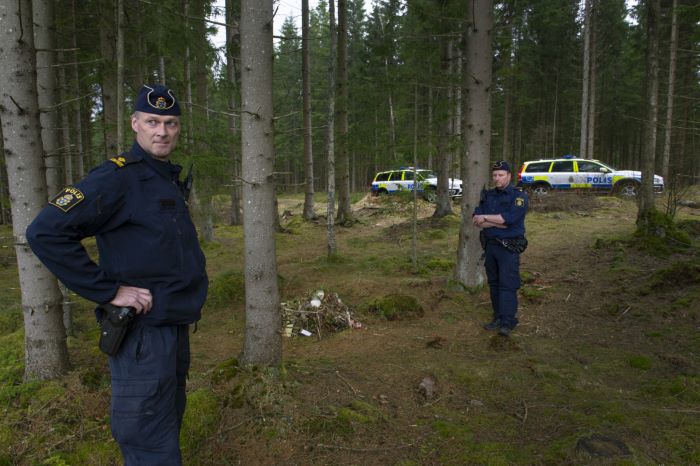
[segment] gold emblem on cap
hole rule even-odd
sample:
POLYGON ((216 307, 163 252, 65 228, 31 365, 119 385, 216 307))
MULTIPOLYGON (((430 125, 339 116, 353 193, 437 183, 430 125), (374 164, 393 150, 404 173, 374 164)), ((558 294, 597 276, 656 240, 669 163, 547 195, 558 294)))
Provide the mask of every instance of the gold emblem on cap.
POLYGON ((159 110, 167 110, 171 108, 175 105, 175 98, 171 91, 168 88, 167 94, 170 96, 171 100, 170 104, 168 105, 167 99, 161 96, 158 97, 154 104, 151 100, 151 95, 155 89, 145 85, 143 86, 150 90, 149 91, 146 97, 147 103, 152 107, 159 110))

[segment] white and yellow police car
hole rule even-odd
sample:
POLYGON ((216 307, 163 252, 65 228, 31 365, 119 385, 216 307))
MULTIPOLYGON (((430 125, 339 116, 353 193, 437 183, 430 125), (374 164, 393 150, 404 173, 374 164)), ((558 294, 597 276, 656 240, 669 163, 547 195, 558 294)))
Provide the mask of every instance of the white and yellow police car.
MULTIPOLYGON (((416 184, 414 181, 414 171, 412 167, 402 167, 401 169, 380 172, 376 174, 371 185, 371 193, 375 195, 396 193, 402 191, 412 191, 416 184)), ((434 202, 436 197, 437 187, 437 175, 430 170, 424 169, 416 169, 415 171, 418 182, 417 191, 421 194, 423 198, 430 202, 434 202)), ((450 197, 455 198, 459 198, 462 194, 462 180, 458 179, 449 178, 450 197)))
MULTIPOLYGON (((584 159, 570 156, 554 159, 543 159, 523 162, 518 174, 518 186, 540 195, 547 194, 553 189, 587 189, 618 194, 625 197, 633 197, 638 194, 641 183, 641 172, 630 170, 618 170, 598 160, 584 159)), ((661 176, 654 175, 654 189, 657 194, 663 192, 665 182, 661 176)))

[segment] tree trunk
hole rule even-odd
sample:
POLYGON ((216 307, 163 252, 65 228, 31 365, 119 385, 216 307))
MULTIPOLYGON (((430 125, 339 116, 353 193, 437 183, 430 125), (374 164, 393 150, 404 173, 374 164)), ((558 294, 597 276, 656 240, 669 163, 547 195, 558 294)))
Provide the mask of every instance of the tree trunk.
POLYGON ((348 80, 347 57, 347 5, 346 0, 338 0, 337 57, 337 75, 336 112, 337 118, 336 122, 337 136, 338 190, 338 209, 337 218, 339 223, 346 224, 352 221, 352 213, 350 199, 350 175, 348 145, 348 80))
POLYGON ((469 96, 465 119, 465 132, 466 142, 462 166, 462 178, 464 182, 463 196, 461 200, 461 222, 456 264, 454 274, 455 280, 467 287, 474 287, 484 283, 484 274, 479 262, 481 251, 478 229, 473 226, 471 217, 474 209, 478 204, 481 191, 487 187, 489 175, 491 120, 492 50, 493 7, 492 0, 476 0, 467 4, 467 20, 472 24, 468 24, 466 80, 465 86, 469 96))
POLYGON ((241 359, 244 364, 260 364, 278 366, 281 362, 281 323, 275 247, 275 207, 272 78, 273 59, 272 0, 242 0, 241 41, 242 144, 244 213, 245 279, 246 301, 246 327, 244 347, 241 359))
POLYGON ((73 108, 74 125, 73 130, 75 135, 73 139, 75 142, 75 158, 78 178, 82 178, 85 174, 83 142, 82 135, 82 115, 80 93, 80 76, 78 66, 78 51, 76 17, 76 0, 72 0, 72 23, 71 40, 74 51, 72 55, 71 78, 72 89, 74 94, 73 99, 76 99, 71 107, 73 108))
POLYGON ((414 182, 413 191, 412 228, 411 257, 413 271, 417 272, 417 204, 418 200, 417 196, 418 190, 417 169, 418 163, 418 88, 418 84, 414 82, 414 92, 413 135, 413 178, 414 182))
POLYGON ((113 0, 102 0, 100 19, 100 43, 101 55, 103 60, 101 74, 103 117, 105 156, 109 158, 119 154, 120 143, 117 138, 117 108, 119 104, 115 77, 117 73, 116 66, 116 35, 113 27, 117 23, 113 0))
POLYGON ((3 91, 0 95, 0 117, 4 142, 4 150, 9 178, 9 188, 13 221, 13 235, 18 267, 25 332, 25 380, 47 379, 61 376, 69 370, 69 364, 65 331, 62 320, 61 305, 61 296, 55 277, 45 268, 31 251, 26 240, 26 228, 46 202, 47 196, 39 118, 31 0, 18 0, 10 3, 6 2, 0 5, 0 63, 0 80, 3 84, 3 91))
MULTIPOLYGON (((73 147, 71 143, 70 126, 70 105, 66 104, 60 106, 59 111, 61 122, 61 138, 63 149, 63 167, 64 169, 63 176, 66 185, 72 185, 74 181, 73 156, 73 147)), ((58 72, 61 101, 66 102, 71 99, 68 92, 67 68, 65 64, 64 53, 60 51, 59 56, 61 64, 58 72)))
POLYGON ((664 142, 662 159, 661 164, 661 173, 666 183, 670 183, 669 173, 671 142, 673 117, 676 68, 678 41, 678 27, 677 20, 678 0, 673 0, 672 11, 672 21, 670 46, 669 72, 667 98, 667 105, 664 142))
POLYGON ((117 70, 116 77, 116 100, 117 136, 117 153, 122 153, 124 142, 124 117, 123 113, 124 107, 124 83, 124 4, 124 0, 117 0, 117 30, 116 53, 117 70))
POLYGON ((580 131, 580 157, 588 158, 587 142, 588 130, 589 102, 589 88, 590 66, 590 28, 591 6, 591 0, 585 0, 584 7, 584 44, 583 65, 582 88, 580 131))
POLYGON ((239 26, 239 15, 235 14, 233 0, 226 0, 226 11, 227 37, 226 47, 227 55, 226 68, 229 84, 228 105, 230 114, 228 118, 229 122, 229 130, 233 142, 230 146, 230 155, 232 166, 232 173, 233 181, 231 190, 230 225, 242 225, 241 207, 240 154, 240 145, 234 142, 238 141, 239 133, 236 119, 240 109, 238 102, 238 85, 235 61, 237 46, 240 39, 239 26))
POLYGON ((54 49, 56 48, 55 33, 54 0, 33 0, 34 24, 37 67, 38 102, 40 110, 41 134, 43 145, 46 173, 47 191, 49 196, 56 194, 63 185, 59 152, 58 123, 58 113, 55 107, 57 102, 56 95, 55 56, 54 49))
POLYGON ((335 143, 334 128, 336 80, 336 64, 337 40, 335 28, 335 17, 334 0, 329 0, 329 20, 330 38, 329 49, 330 47, 328 72, 329 90, 327 122, 327 189, 327 254, 329 258, 336 254, 336 246, 334 226, 335 206, 335 143))
POLYGON ((302 83, 303 105, 303 128, 304 150, 305 176, 305 197, 303 211, 303 217, 308 220, 316 218, 314 207, 314 181, 312 125, 311 110, 310 60, 309 9, 308 0, 302 0, 302 83))
MULTIPOLYGON (((437 90, 437 108, 443 109, 439 117, 438 130, 437 153, 437 186, 436 207, 432 217, 439 218, 453 214, 451 203, 449 182, 450 174, 450 169, 448 143, 449 128, 452 121, 449 111, 444 110, 449 107, 450 102, 447 93, 444 89, 437 90)), ((448 75, 449 67, 449 41, 443 41, 442 50, 442 66, 443 76, 448 75)))
POLYGON ((660 5, 659 0, 647 0, 647 7, 647 119, 645 127, 644 146, 641 163, 642 181, 640 192, 639 207, 637 219, 637 228, 643 232, 648 233, 652 223, 651 214, 655 209, 654 202, 653 181, 657 136, 658 110, 659 66, 658 62, 660 5))
POLYGON ((597 60, 597 39, 596 30, 597 26, 596 13, 596 7, 595 0, 593 0, 592 9, 590 16, 590 55, 589 59, 590 63, 589 94, 587 134, 587 138, 586 149, 587 153, 586 158, 590 159, 594 158, 595 152, 595 131, 596 109, 596 100, 597 92, 596 88, 597 60))

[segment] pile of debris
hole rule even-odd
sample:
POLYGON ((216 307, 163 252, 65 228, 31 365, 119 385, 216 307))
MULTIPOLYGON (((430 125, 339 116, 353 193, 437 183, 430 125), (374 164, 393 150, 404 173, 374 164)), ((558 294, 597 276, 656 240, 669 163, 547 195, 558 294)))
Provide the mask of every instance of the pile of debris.
POLYGON ((325 334, 338 332, 348 328, 362 328, 362 324, 355 319, 350 308, 342 302, 337 293, 326 293, 322 290, 318 290, 303 298, 281 303, 284 332, 285 336, 290 337, 294 335, 310 336, 316 334, 319 339, 325 334))

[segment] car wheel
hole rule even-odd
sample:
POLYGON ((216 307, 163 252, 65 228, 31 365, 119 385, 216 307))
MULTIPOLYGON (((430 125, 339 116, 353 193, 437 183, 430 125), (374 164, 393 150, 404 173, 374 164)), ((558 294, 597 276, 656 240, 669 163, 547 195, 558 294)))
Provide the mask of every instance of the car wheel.
POLYGON ((632 198, 637 196, 639 188, 639 184, 637 182, 629 180, 619 182, 616 186, 616 191, 619 196, 628 198, 632 198))
POLYGON ((388 193, 388 191, 386 189, 382 188, 380 188, 377 192, 378 195, 387 195, 388 193))
POLYGON ((537 183, 532 186, 531 191, 533 194, 541 196, 546 195, 551 191, 551 187, 548 184, 544 183, 537 183))
POLYGON ((436 188, 432 186, 426 186, 423 192, 423 198, 427 201, 431 203, 435 203, 436 201, 437 196, 436 192, 436 188))

